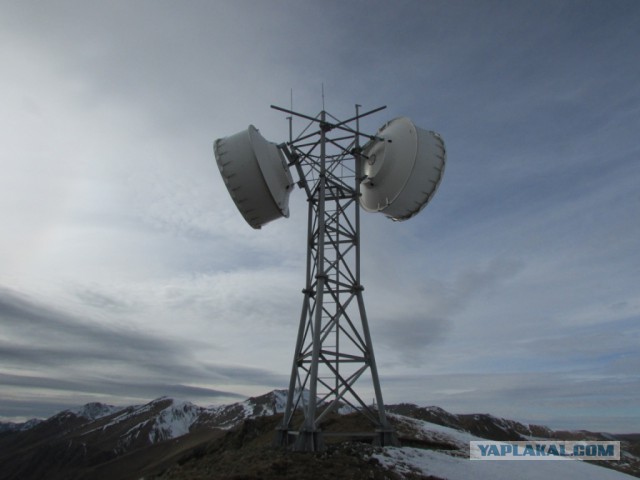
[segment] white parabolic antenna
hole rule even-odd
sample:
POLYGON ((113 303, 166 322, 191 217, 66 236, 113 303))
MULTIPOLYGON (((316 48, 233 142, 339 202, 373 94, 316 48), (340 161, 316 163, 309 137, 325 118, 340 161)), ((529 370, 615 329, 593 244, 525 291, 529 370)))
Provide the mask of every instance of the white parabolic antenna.
POLYGON ((275 144, 267 141, 254 126, 250 125, 247 129, 231 136, 216 140, 214 144, 214 154, 223 179, 234 202, 246 221, 255 229, 260 229, 262 225, 281 217, 289 217, 289 196, 294 184, 284 156, 275 144))
POLYGON ((407 117, 400 117, 387 122, 376 134, 377 138, 367 143, 363 149, 363 172, 365 177, 361 185, 360 205, 366 210, 372 212, 379 212, 396 221, 409 219, 423 209, 436 192, 444 173, 446 154, 444 143, 439 134, 419 128, 407 117))

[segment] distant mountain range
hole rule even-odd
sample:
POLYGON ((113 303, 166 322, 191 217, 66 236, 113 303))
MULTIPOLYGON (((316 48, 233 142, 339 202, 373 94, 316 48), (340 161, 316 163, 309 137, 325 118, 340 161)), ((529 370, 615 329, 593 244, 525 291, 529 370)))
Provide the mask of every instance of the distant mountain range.
MULTIPOLYGON (((591 468, 585 472, 575 472, 577 478, 615 478, 628 478, 610 469, 640 477, 640 435, 615 435, 582 431, 554 431, 544 426, 528 425, 484 414, 456 415, 436 407, 420 407, 408 404, 389 405, 390 419, 397 430, 403 445, 401 449, 382 449, 355 443, 328 446, 334 460, 323 466, 328 454, 315 455, 310 462, 307 454, 288 454, 270 445, 286 401, 286 392, 278 390, 229 405, 205 408, 186 402, 163 397, 144 405, 121 407, 91 403, 75 410, 66 410, 45 420, 34 420, 21 424, 0 423, 0 479, 66 479, 213 478, 307 478, 315 478, 319 468, 325 468, 328 476, 334 468, 339 478, 352 469, 356 478, 446 478, 428 470, 441 464, 439 455, 468 461, 468 439, 480 438, 498 440, 557 439, 621 440, 623 455, 620 462, 600 462, 606 469, 580 462, 526 462, 584 465, 564 468, 591 468), (429 452, 431 463, 411 465, 412 459, 425 457, 421 452, 429 452), (304 472, 313 464, 316 470, 304 472), (369 477, 358 477, 365 471, 369 477)), ((329 418, 326 428, 352 431, 360 416, 336 414, 329 418)), ((502 464, 523 462, 491 462, 502 464)))

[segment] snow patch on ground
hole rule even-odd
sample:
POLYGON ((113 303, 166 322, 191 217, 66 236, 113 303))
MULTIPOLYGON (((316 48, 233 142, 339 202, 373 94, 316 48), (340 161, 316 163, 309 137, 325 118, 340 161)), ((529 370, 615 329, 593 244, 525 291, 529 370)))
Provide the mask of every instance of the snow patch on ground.
POLYGON ((402 474, 417 473, 436 476, 449 480, 510 480, 514 479, 527 480, 576 479, 585 480, 630 480, 636 478, 619 472, 595 465, 575 460, 541 461, 473 461, 466 457, 454 456, 439 451, 418 449, 409 447, 385 447, 382 453, 371 455, 386 467, 402 474))
POLYGON ((110 405, 99 403, 89 403, 75 410, 68 410, 74 414, 91 420, 95 420, 103 417, 111 415, 123 409, 123 407, 117 407, 110 405))
POLYGON ((150 404, 140 406, 133 406, 126 409, 119 415, 115 417, 107 424, 103 426, 103 430, 108 428, 135 416, 145 413, 151 410, 153 406, 150 404))
POLYGON ((397 423, 406 425, 412 430, 416 432, 416 437, 421 440, 430 441, 436 443, 447 443, 455 446, 468 457, 469 449, 469 441, 484 440, 467 432, 417 419, 395 414, 388 414, 388 416, 393 418, 397 423))
POLYGON ((248 400, 241 403, 243 410, 243 414, 244 418, 252 418, 254 415, 254 403, 248 400))
POLYGON ((173 401, 171 405, 159 413, 149 435, 149 439, 152 444, 161 441, 176 438, 184 435, 188 433, 192 424, 198 419, 202 409, 189 402, 183 401, 179 402, 173 401))
POLYGON ((337 413, 341 415, 347 415, 355 412, 356 410, 352 407, 349 405, 342 405, 337 409, 337 413))
POLYGON ((284 413, 286 408, 287 398, 287 390, 273 390, 273 394, 275 398, 274 404, 275 402, 276 413, 284 413))
POLYGON ((635 478, 631 476, 593 464, 575 460, 541 461, 473 461, 469 459, 469 441, 484 440, 467 432, 400 415, 390 414, 398 423, 402 423, 416 432, 416 438, 437 443, 447 443, 456 446, 456 450, 428 450, 409 447, 385 447, 382 453, 372 455, 385 466, 403 475, 413 472, 425 475, 431 475, 449 480, 509 480, 513 479, 526 480, 578 479, 585 480, 629 480, 635 478))

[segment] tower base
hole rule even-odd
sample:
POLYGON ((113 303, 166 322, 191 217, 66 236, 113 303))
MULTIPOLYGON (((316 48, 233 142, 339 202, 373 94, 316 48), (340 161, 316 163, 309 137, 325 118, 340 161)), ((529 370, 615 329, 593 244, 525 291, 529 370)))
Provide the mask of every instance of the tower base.
POLYGON ((389 429, 377 429, 375 433, 376 433, 373 443, 374 446, 382 446, 380 447, 389 446, 393 446, 397 447, 401 446, 396 433, 395 430, 389 429))
MULTIPOLYGON (((325 447, 324 434, 321 430, 309 431, 295 431, 280 427, 276 431, 274 441, 274 445, 280 447, 289 449, 293 451, 306 452, 316 452, 323 451, 325 447)), ((387 446, 401 446, 396 433, 393 429, 387 428, 385 429, 377 429, 374 433, 370 434, 359 432, 341 432, 337 435, 345 439, 368 442, 369 437, 373 446, 378 446, 382 447, 387 446)), ((331 432, 327 434, 332 436, 331 432)), ((333 436, 336 435, 334 431, 333 436)))
POLYGON ((324 450, 324 439, 323 432, 319 430, 311 431, 306 430, 296 431, 289 430, 281 427, 276 430, 275 445, 281 447, 300 452, 316 452, 324 450))

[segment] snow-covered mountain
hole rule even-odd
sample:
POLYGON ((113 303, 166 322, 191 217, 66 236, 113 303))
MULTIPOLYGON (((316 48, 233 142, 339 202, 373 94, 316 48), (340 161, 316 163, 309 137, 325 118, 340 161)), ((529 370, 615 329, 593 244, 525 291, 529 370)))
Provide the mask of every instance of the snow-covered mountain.
POLYGON ((22 423, 8 422, 0 422, 0 434, 7 432, 11 432, 26 431, 32 428, 43 421, 43 420, 35 418, 22 423))
MULTIPOLYGON (((232 468, 234 455, 246 456, 269 448, 286 401, 286 391, 277 390, 267 394, 229 405, 202 407, 188 402, 162 397, 143 405, 119 407, 96 403, 61 412, 46 420, 0 428, 0 479, 138 478, 151 476, 166 470, 185 469, 193 462, 217 462, 224 451, 229 464, 208 467, 214 470, 232 468), (242 453, 253 442, 258 442, 255 451, 242 453)), ((455 415, 438 408, 401 404, 388 406, 390 419, 399 435, 404 447, 362 450, 356 448, 348 455, 357 455, 355 461, 393 472, 395 476, 379 478, 480 478, 518 478, 546 480, 552 478, 621 479, 629 477, 620 472, 581 462, 469 462, 468 455, 470 439, 521 440, 535 438, 562 439, 613 439, 613 435, 587 432, 557 432, 544 427, 524 424, 483 414, 455 415)), ((640 436, 617 436, 623 443, 623 459, 613 467, 640 476, 640 436)), ((331 420, 335 426, 343 420, 349 423, 349 411, 345 410, 331 420)), ((259 455, 256 466, 275 457, 272 449, 259 455)), ((299 457, 280 454, 283 464, 295 463, 299 457)), ((191 478, 188 472, 174 478, 191 478)))
POLYGON ((286 392, 274 391, 265 395, 233 404, 205 408, 189 402, 162 397, 143 405, 117 407, 100 403, 91 403, 78 408, 63 411, 45 420, 36 420, 20 424, 0 424, 0 479, 58 478, 50 472, 62 469, 61 478, 70 478, 68 468, 84 471, 89 467, 115 461, 121 457, 148 450, 174 440, 189 436, 200 439, 214 438, 237 426, 247 419, 283 411, 286 392))

